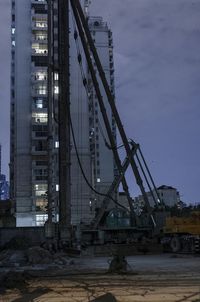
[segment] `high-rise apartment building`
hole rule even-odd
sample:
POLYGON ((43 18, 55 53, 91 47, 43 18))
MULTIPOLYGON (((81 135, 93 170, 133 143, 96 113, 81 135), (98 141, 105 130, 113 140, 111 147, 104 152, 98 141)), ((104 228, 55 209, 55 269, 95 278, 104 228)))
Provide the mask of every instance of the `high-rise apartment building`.
MULTIPOLYGON (((94 181, 95 188, 102 193, 106 194, 114 178, 115 171, 114 166, 113 154, 109 148, 109 142, 102 116, 98 103, 97 97, 92 84, 91 83, 90 92, 91 105, 90 112, 90 144, 91 154, 92 170, 94 181)), ((102 17, 90 17, 88 22, 90 31, 96 48, 102 64, 107 79, 110 86, 111 91, 114 97, 114 73, 113 50, 113 44, 112 33, 109 29, 107 23, 103 21, 102 17)), ((110 123, 115 141, 116 139, 116 127, 109 104, 107 100, 106 94, 101 85, 100 87, 106 110, 110 123)), ((96 194, 94 198, 97 212, 103 199, 104 198, 96 194)), ((96 74, 98 78, 98 73, 96 73, 96 74)))
MULTIPOLYGON (((47 219, 48 189, 48 102, 48 13, 46 0, 12 0, 12 12, 11 41, 12 45, 11 78, 11 157, 10 170, 11 198, 16 202, 16 226, 42 226, 47 219)), ((97 186, 102 186, 99 190, 105 190, 113 180, 114 166, 112 155, 107 149, 100 135, 98 120, 100 120, 94 92, 92 102, 96 109, 92 113, 84 86, 82 77, 77 58, 77 51, 73 33, 73 23, 70 19, 70 88, 71 116, 80 158, 86 175, 89 181, 97 186), (92 132, 95 133, 95 152, 93 149, 91 143, 92 132)), ((81 223, 89 224, 94 217, 96 206, 96 198, 86 184, 77 161, 74 145, 71 139, 71 222, 75 225, 81 223)), ((52 2, 54 7, 53 14, 53 53, 54 67, 53 82, 54 120, 52 129, 53 139, 52 163, 53 193, 53 207, 54 221, 58 220, 59 195, 58 194, 59 189, 58 170, 58 147, 59 149, 57 118, 58 120, 57 109, 59 98, 58 48, 58 4, 56 0, 52 2)), ((112 55, 111 34, 106 25, 101 19, 90 18, 90 27, 92 32, 96 37, 96 44, 100 57, 105 58, 103 64, 106 68, 109 79, 113 85, 112 55)), ((87 74, 86 64, 83 58, 83 65, 87 74)), ((109 114, 112 124, 112 116, 110 112, 109 114)))

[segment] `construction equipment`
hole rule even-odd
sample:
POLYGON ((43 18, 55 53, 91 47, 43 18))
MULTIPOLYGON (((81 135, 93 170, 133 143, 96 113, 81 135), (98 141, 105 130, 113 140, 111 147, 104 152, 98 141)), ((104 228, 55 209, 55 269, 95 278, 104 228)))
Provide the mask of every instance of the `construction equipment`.
POLYGON ((166 224, 164 228, 164 235, 162 239, 162 243, 165 251, 171 251, 175 253, 183 252, 190 253, 200 253, 200 211, 194 211, 186 217, 170 217, 166 219, 166 224))
MULTIPOLYGON (((96 49, 83 11, 79 1, 75 0, 71 2, 72 8, 81 41, 93 83, 103 118, 108 136, 110 144, 119 173, 120 177, 119 178, 127 197, 129 203, 132 226, 134 221, 136 221, 134 211, 132 200, 130 197, 130 195, 125 175, 124 167, 121 163, 115 140, 113 138, 112 131, 106 111, 103 98, 102 97, 99 84, 94 67, 95 62, 100 78, 101 82, 106 93, 108 102, 112 111, 112 113, 119 131, 127 156, 127 159, 131 167, 137 183, 140 188, 142 194, 145 202, 145 206, 153 225, 155 226, 155 221, 151 212, 151 209, 146 192, 144 187, 142 178, 137 165, 136 160, 131 149, 130 143, 127 137, 124 129, 118 112, 116 106, 113 95, 111 92, 96 49)), ((111 193, 111 187, 108 192, 111 193)), ((120 183, 117 180, 116 183, 120 183)), ((142 174, 144 171, 142 169, 142 174)), ((113 184, 113 188, 115 187, 113 184)))
MULTIPOLYGON (((145 204, 145 211, 148 218, 148 228, 153 229, 156 225, 146 192, 143 181, 145 181, 152 195, 155 202, 159 201, 158 195, 154 196, 151 186, 153 184, 154 191, 157 192, 156 188, 139 146, 133 141, 128 139, 126 134, 117 109, 113 95, 111 91, 101 63, 88 26, 87 18, 87 14, 85 15, 79 0, 58 0, 58 66, 50 65, 55 63, 49 58, 49 78, 57 67, 59 82, 58 124, 59 132, 59 183, 60 187, 59 194, 59 228, 60 238, 69 242, 71 241, 71 207, 70 203, 71 199, 70 184, 70 152, 71 144, 70 140, 71 134, 76 147, 76 143, 74 138, 70 110, 69 79, 69 5, 70 3, 77 30, 73 36, 80 38, 87 64, 91 77, 107 133, 109 141, 110 150, 113 152, 113 156, 118 170, 118 175, 114 181, 106 194, 99 194, 104 196, 103 203, 97 216, 91 227, 92 231, 99 230, 99 225, 110 201, 111 200, 115 202, 118 207, 119 205, 113 197, 113 194, 121 183, 124 191, 127 197, 130 213, 130 227, 134 229, 138 227, 137 216, 134 210, 133 200, 130 195, 127 181, 125 173, 129 165, 130 166, 137 184, 141 191, 145 204), (121 138, 126 153, 126 157, 123 163, 121 161, 115 139, 113 136, 112 127, 106 111, 105 100, 103 99, 100 87, 104 88, 110 108, 121 138)), ((49 192, 51 198, 51 185, 52 181, 50 178, 52 168, 49 164, 49 192)), ((51 33, 49 33, 49 56, 51 55, 51 33)), ((49 29, 53 31, 50 18, 53 19, 53 15, 49 14, 49 29)), ((51 136, 51 125, 49 125, 49 139, 51 136)), ((53 9, 50 0, 49 2, 49 10, 53 9)), ((82 84, 87 85, 87 81, 85 78, 82 84)), ((49 215, 51 219, 51 207, 49 207, 49 215)), ((51 91, 52 84, 49 79, 49 85, 51 91)), ((49 106, 49 114, 52 114, 50 104, 49 106)), ((77 157, 80 167, 81 164, 77 153, 77 157)), ((51 155, 51 150, 49 150, 49 162, 51 155)), ((49 93, 49 100, 51 101, 51 96, 49 93)), ((81 53, 78 58, 81 60, 81 53)))

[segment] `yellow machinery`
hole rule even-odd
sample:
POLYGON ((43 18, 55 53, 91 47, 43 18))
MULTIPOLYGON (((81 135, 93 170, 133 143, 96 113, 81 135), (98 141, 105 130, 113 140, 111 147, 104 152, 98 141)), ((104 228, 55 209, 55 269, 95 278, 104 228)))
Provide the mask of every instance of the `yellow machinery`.
POLYGON ((166 224, 164 228, 164 236, 162 240, 163 245, 165 249, 166 250, 174 252, 184 252, 199 253, 200 251, 200 211, 193 211, 189 216, 185 217, 170 217, 166 219, 166 224))

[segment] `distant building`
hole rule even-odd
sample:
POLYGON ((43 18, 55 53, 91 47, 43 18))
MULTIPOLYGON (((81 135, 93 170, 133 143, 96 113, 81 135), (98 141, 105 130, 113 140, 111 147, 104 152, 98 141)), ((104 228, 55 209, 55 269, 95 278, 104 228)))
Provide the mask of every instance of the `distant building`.
POLYGON ((6 176, 4 174, 3 175, 1 171, 2 155, 2 147, 0 143, 0 200, 5 200, 9 199, 9 184, 7 180, 6 181, 6 176))
POLYGON ((9 184, 7 180, 6 181, 6 176, 2 174, 0 176, 0 200, 8 200, 9 198, 9 184))
MULTIPOLYGON (((163 185, 159 187, 158 186, 157 190, 159 197, 160 202, 165 204, 167 206, 172 207, 179 204, 180 202, 180 195, 177 189, 173 187, 165 185, 163 185)), ((147 192, 148 199, 151 207, 154 207, 155 203, 151 193, 149 192, 147 192)), ((144 200, 142 195, 139 195, 139 196, 135 198, 135 202, 138 204, 144 204, 144 200)), ((154 195, 156 199, 158 199, 156 196, 154 189, 152 192, 154 195)))

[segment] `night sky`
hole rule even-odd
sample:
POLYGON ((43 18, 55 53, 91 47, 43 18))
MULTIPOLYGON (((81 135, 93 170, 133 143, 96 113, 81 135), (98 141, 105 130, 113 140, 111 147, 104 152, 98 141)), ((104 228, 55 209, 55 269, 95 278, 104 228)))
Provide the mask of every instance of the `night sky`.
MULTIPOLYGON (((113 30, 114 42, 115 76, 117 106, 128 136, 140 144, 151 171, 158 186, 163 184, 175 187, 179 190, 182 200, 189 203, 199 202, 200 148, 200 21, 200 0, 92 0, 91 15, 103 16, 113 30)), ((9 149, 9 108, 10 36, 10 0, 0 0, 0 37, 1 41, 0 52, 0 102, 1 106, 0 117, 0 139, 3 149, 3 172, 8 175, 9 149)), ((132 196, 138 195, 138 190, 132 180, 132 174, 129 172, 129 183, 132 196)))

